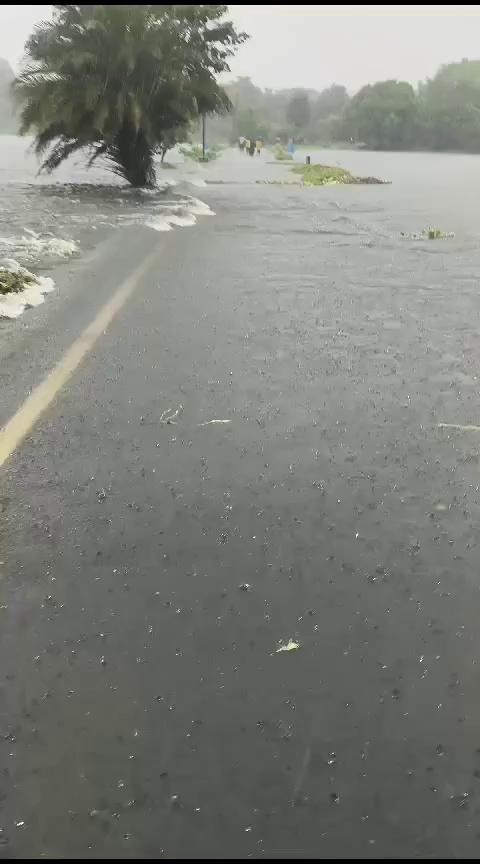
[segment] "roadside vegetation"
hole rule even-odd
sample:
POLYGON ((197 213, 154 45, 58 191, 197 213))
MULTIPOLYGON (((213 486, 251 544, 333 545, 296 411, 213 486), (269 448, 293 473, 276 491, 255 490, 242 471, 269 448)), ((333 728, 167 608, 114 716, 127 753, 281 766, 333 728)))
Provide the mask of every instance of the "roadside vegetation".
POLYGON ((204 154, 201 145, 190 145, 186 144, 179 147, 180 151, 184 157, 196 162, 209 162, 217 159, 223 149, 218 145, 214 145, 206 149, 204 154))
POLYGON ((13 85, 20 108, 21 134, 35 134, 35 151, 43 158, 42 169, 49 173, 75 152, 85 151, 90 166, 100 155, 107 158, 114 170, 135 187, 152 186, 156 181, 154 158, 185 138, 186 131, 201 114, 227 112, 231 106, 230 99, 217 81, 217 76, 229 70, 228 60, 248 36, 238 32, 225 17, 228 7, 224 5, 97 5, 54 5, 53 20, 40 23, 27 42, 25 65, 13 85))

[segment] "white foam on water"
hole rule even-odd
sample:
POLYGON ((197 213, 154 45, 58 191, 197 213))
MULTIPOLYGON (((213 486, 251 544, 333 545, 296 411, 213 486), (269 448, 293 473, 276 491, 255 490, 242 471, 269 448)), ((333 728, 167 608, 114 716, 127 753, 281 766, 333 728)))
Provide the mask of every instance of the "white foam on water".
POLYGON ((158 231, 167 231, 172 229, 172 227, 190 227, 196 224, 197 216, 214 216, 215 214, 208 204, 195 197, 187 197, 179 201, 165 201, 157 203, 155 208, 161 212, 161 215, 151 217, 142 223, 146 226, 158 231))
POLYGON ((143 223, 145 226, 157 231, 171 231, 173 226, 180 227, 192 227, 196 222, 196 218, 193 214, 187 213, 183 214, 178 214, 170 213, 169 215, 155 216, 143 223))
POLYGON ((42 304, 44 301, 44 296, 41 289, 41 286, 37 284, 33 284, 27 288, 21 293, 22 301, 25 301, 25 305, 28 306, 35 307, 42 304))
POLYGON ((203 178, 199 177, 188 176, 187 178, 187 182, 199 188, 206 187, 207 185, 206 181, 203 178))
POLYGON ((188 207, 189 207, 189 211, 195 215, 216 216, 215 212, 209 207, 209 205, 197 198, 192 197, 190 200, 188 207))
POLYGON ((165 210, 170 213, 181 212, 182 208, 186 203, 186 201, 182 199, 175 200, 168 200, 157 202, 154 206, 156 210, 165 210))
POLYGON ((43 294, 45 294, 53 292, 55 288, 55 281, 50 277, 35 276, 36 280, 38 283, 43 294))
POLYGON ((43 238, 34 231, 30 229, 24 229, 25 233, 20 237, 0 237, 0 244, 15 249, 21 250, 27 258, 36 258, 41 255, 46 255, 52 257, 65 258, 71 256, 79 251, 78 245, 75 241, 54 237, 43 238))
POLYGON ((54 279, 47 277, 37 276, 21 266, 15 259, 4 259, 0 264, 0 268, 8 269, 12 272, 21 274, 28 277, 32 280, 23 291, 0 296, 0 318, 4 318, 13 319, 18 317, 24 312, 26 308, 40 306, 44 301, 44 295, 53 291, 55 287, 54 279))
POLYGON ((163 217, 157 216, 159 217, 154 217, 148 220, 144 223, 145 226, 159 232, 171 231, 172 227, 167 220, 163 217))
POLYGON ((157 184, 160 188, 161 189, 165 189, 177 186, 179 181, 175 179, 171 178, 167 178, 169 179, 163 179, 157 184))
POLYGON ((170 224, 180 227, 190 227, 196 224, 196 218, 192 213, 187 213, 184 215, 176 215, 174 214, 166 218, 170 224))
POLYGON ((25 310, 26 304, 21 302, 21 293, 19 294, 14 294, 4 295, 0 301, 0 318, 4 318, 13 319, 19 317, 25 310))
POLYGON ((78 245, 75 241, 56 238, 52 238, 49 240, 39 241, 44 244, 43 249, 49 254, 58 257, 68 257, 78 252, 78 245))

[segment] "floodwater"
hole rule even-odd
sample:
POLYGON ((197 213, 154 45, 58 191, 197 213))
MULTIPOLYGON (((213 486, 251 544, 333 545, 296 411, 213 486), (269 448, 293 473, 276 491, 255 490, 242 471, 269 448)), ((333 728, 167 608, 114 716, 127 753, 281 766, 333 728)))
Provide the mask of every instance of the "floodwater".
POLYGON ((131 225, 144 225, 151 230, 166 231, 176 227, 191 227, 199 215, 208 215, 208 210, 196 197, 196 187, 204 185, 200 172, 195 172, 195 166, 183 164, 179 154, 172 154, 177 170, 159 168, 159 189, 154 192, 130 189, 115 175, 106 161, 100 162, 88 171, 83 157, 77 156, 67 161, 52 175, 38 174, 39 163, 31 148, 31 139, 6 134, 0 137, 0 259, 12 259, 36 271, 81 252, 96 242, 99 230, 131 225))
MULTIPOLYGON (((272 155, 266 150, 260 159, 253 159, 233 151, 217 162, 203 166, 188 163, 175 151, 168 153, 166 168, 158 170, 159 190, 154 193, 130 189, 113 172, 107 162, 101 160, 88 171, 81 156, 72 157, 51 175, 38 174, 39 163, 31 148, 31 139, 6 134, 0 138, 0 258, 13 258, 25 265, 43 268, 96 242, 95 231, 137 223, 158 231, 195 224, 197 216, 209 212, 197 202, 198 188, 209 182, 222 184, 286 180, 295 181, 287 163, 274 164, 272 155)), ((480 157, 467 155, 302 149, 296 151, 295 162, 302 162, 308 153, 313 162, 343 166, 358 175, 372 175, 393 182, 389 190, 375 188, 363 190, 360 203, 348 188, 335 187, 334 197, 340 209, 348 211, 347 220, 361 237, 363 228, 385 235, 399 236, 403 233, 417 233, 429 226, 439 227, 442 231, 455 233, 457 242, 450 245, 450 252, 459 243, 473 249, 478 245, 480 230, 477 220, 477 191, 480 185, 480 157), (364 202, 370 202, 370 211, 363 210, 364 202), (355 217, 360 205, 363 219, 355 217)))
POLYGON ((388 226, 409 232, 416 232, 429 225, 439 227, 446 232, 453 231, 463 239, 479 241, 480 227, 476 214, 478 207, 478 189, 480 185, 480 156, 459 154, 408 153, 332 150, 311 151, 301 149, 295 155, 296 161, 303 161, 306 155, 310 153, 312 162, 342 166, 359 176, 373 176, 393 182, 387 196, 383 194, 385 190, 377 189, 379 199, 387 203, 382 215, 388 226))

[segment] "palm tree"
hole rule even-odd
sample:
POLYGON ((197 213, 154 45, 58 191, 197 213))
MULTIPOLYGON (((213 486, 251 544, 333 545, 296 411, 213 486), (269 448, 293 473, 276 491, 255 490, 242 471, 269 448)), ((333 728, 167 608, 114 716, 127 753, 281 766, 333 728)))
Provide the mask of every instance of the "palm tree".
POLYGON ((218 74, 228 70, 228 59, 248 36, 237 32, 230 21, 225 20, 226 5, 175 6, 171 5, 109 5, 91 6, 54 5, 53 20, 38 25, 26 44, 26 65, 14 83, 14 88, 21 107, 21 133, 35 132, 35 152, 44 158, 41 170, 51 171, 74 152, 86 149, 90 164, 101 155, 109 158, 114 170, 135 186, 153 185, 155 181, 154 155, 176 140, 174 135, 202 112, 223 112, 231 107, 228 98, 215 79, 218 74))

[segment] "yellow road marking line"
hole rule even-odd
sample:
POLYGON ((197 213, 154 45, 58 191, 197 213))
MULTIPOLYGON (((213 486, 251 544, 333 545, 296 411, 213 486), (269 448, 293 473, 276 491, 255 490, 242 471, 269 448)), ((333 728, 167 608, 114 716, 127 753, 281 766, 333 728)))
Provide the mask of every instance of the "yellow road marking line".
POLYGON ((135 290, 141 278, 149 268, 158 253, 158 249, 152 251, 122 284, 111 298, 99 311, 91 323, 75 341, 48 375, 30 394, 19 409, 0 431, 0 467, 2 466, 32 429, 36 422, 71 376, 108 326, 135 290))

